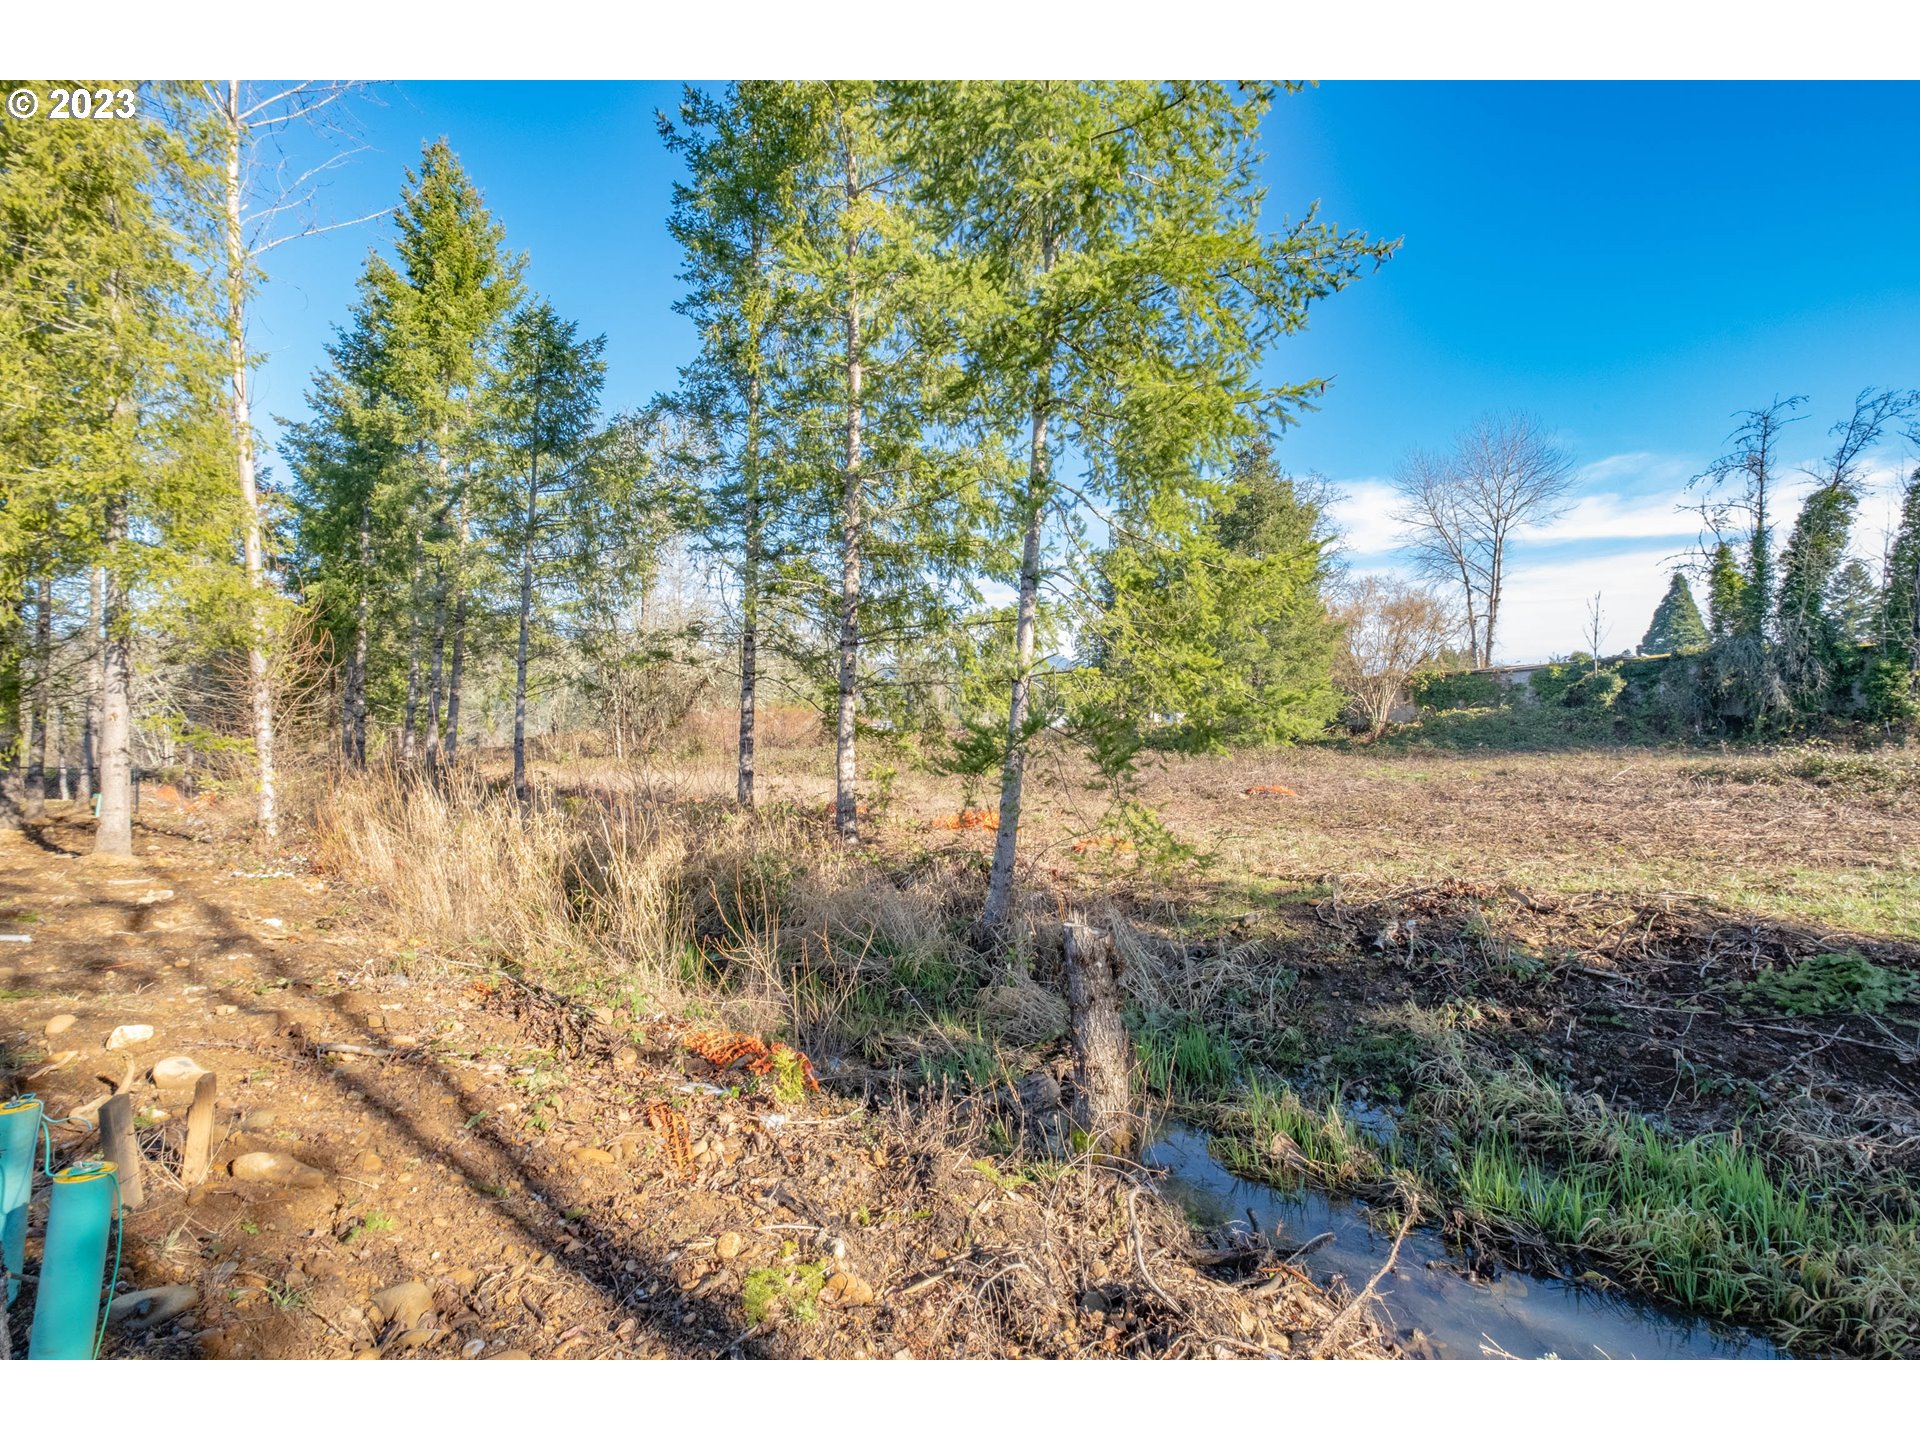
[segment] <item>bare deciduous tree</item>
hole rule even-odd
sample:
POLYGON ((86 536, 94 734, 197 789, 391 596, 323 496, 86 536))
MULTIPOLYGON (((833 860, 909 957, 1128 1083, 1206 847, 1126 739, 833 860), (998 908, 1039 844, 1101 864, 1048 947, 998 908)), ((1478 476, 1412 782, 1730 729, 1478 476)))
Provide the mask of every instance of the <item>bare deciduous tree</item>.
POLYGON ((1602 644, 1607 631, 1602 606, 1602 593, 1597 591, 1588 604, 1585 637, 1587 639, 1592 673, 1597 675, 1599 671, 1602 644))
POLYGON ((1459 437, 1452 455, 1444 458, 1416 450, 1401 466, 1393 481, 1404 502, 1394 517, 1411 530, 1414 548, 1429 576, 1459 587, 1471 661, 1476 666, 1492 664, 1507 563, 1507 545, 1515 531, 1528 524, 1544 523, 1561 513, 1572 476, 1570 459, 1539 420, 1522 412, 1484 415, 1459 437))
POLYGON ((1336 678, 1351 701, 1350 710, 1372 736, 1382 733, 1408 682, 1441 659, 1458 627, 1458 616, 1440 598, 1428 590, 1390 578, 1370 575, 1355 581, 1336 613, 1344 628, 1344 644, 1336 659, 1336 678))
POLYGON ((242 505, 245 576, 251 595, 248 642, 251 725, 257 768, 257 813, 263 837, 272 844, 279 836, 270 653, 274 643, 266 537, 270 525, 258 478, 251 406, 247 306, 265 253, 288 241, 376 218, 383 211, 331 224, 315 218, 320 177, 365 147, 344 143, 334 107, 357 87, 357 82, 300 81, 283 87, 233 80, 203 85, 219 134, 225 308, 222 316, 230 364, 229 412, 242 505), (328 143, 325 157, 299 174, 290 174, 284 154, 278 151, 281 134, 294 125, 310 126, 328 143), (259 154, 263 142, 277 153, 271 158, 259 154))

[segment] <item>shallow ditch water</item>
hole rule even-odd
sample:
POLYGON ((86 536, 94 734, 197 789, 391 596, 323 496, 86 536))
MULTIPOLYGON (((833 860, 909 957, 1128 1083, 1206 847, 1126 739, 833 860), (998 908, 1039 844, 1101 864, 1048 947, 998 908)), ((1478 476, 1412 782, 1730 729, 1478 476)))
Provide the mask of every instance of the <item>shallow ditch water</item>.
MULTIPOLYGON (((1374 1291, 1402 1343, 1411 1353, 1445 1359, 1530 1358, 1786 1358, 1785 1353, 1761 1335, 1560 1279, 1544 1279, 1508 1272, 1490 1283, 1463 1275, 1460 1254, 1434 1229, 1416 1226, 1403 1242, 1395 1268, 1374 1291)), ((1392 1240, 1371 1228, 1366 1206, 1306 1187, 1291 1193, 1232 1175, 1209 1153, 1204 1132, 1168 1125, 1146 1150, 1146 1163, 1169 1173, 1161 1188, 1205 1228, 1254 1217, 1269 1234, 1279 1226, 1282 1252, 1327 1231, 1335 1236, 1299 1262, 1318 1281, 1338 1275, 1356 1291, 1383 1265, 1392 1240)))

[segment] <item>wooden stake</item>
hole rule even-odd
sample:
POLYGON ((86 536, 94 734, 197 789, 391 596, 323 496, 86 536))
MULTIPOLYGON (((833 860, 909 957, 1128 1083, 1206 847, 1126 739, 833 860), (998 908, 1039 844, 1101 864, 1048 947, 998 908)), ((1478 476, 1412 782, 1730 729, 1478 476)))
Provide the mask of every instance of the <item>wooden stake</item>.
POLYGON ((200 1184, 208 1174, 217 1087, 217 1075, 209 1071, 198 1078, 188 1116, 187 1133, 181 1167, 181 1181, 189 1187, 200 1184))
POLYGON ((143 1207, 144 1191, 140 1153, 135 1140, 132 1121, 132 1096, 123 1092, 115 1095, 103 1104, 99 1112, 102 1144, 106 1159, 116 1165, 122 1206, 130 1211, 143 1207))

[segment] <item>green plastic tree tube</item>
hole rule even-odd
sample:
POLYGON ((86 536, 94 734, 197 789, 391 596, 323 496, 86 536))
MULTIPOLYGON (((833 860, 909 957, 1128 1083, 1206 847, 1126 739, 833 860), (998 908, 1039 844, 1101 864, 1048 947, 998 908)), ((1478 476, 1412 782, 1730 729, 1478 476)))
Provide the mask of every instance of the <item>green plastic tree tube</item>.
POLYGON ((24 1262, 24 1244, 35 1157, 42 1123, 42 1105, 36 1097, 27 1093, 0 1104, 0 1258, 7 1275, 7 1303, 11 1303, 18 1295, 24 1262))
POLYGON ((70 1166, 54 1176, 38 1292, 29 1341, 29 1359, 92 1359, 96 1352, 107 1246, 117 1204, 117 1175, 111 1162, 86 1162, 70 1166))

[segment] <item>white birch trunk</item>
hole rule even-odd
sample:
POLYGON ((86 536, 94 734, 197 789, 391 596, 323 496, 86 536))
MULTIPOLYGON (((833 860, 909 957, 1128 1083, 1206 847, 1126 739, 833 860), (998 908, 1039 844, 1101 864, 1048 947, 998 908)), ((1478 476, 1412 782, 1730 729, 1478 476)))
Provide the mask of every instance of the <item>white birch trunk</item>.
POLYGON ((847 399, 846 454, 842 500, 842 559, 836 755, 835 831, 839 839, 850 844, 858 838, 856 738, 861 580, 861 555, 864 502, 861 468, 862 418, 861 310, 855 270, 856 248, 851 211, 858 198, 858 172, 849 138, 846 167, 846 197, 849 231, 846 249, 848 293, 846 316, 846 381, 847 399))
POLYGON ((278 803, 274 745, 275 736, 268 651, 270 641, 262 514, 257 479, 255 444, 251 424, 245 325, 245 302, 249 257, 242 228, 241 159, 243 128, 239 80, 229 80, 222 117, 225 124, 225 237, 227 272, 226 335, 229 353, 231 422, 236 447, 239 484, 243 502, 243 551, 250 602, 248 672, 251 718, 257 770, 257 818, 264 838, 270 845, 278 839, 278 803))

